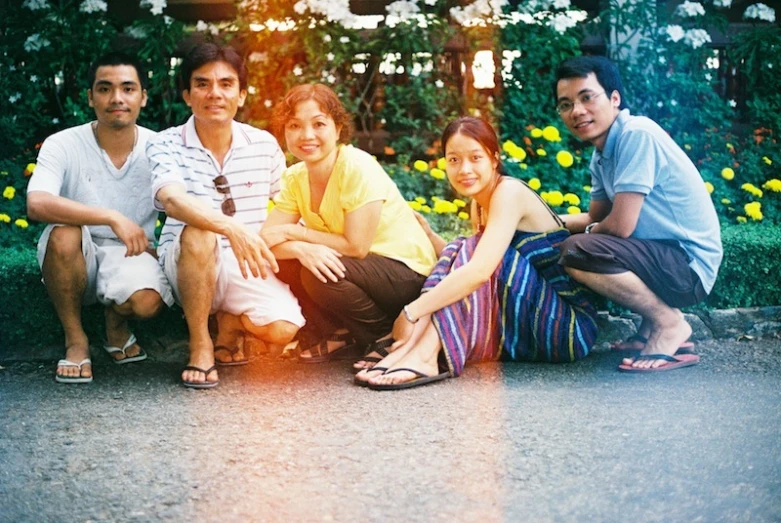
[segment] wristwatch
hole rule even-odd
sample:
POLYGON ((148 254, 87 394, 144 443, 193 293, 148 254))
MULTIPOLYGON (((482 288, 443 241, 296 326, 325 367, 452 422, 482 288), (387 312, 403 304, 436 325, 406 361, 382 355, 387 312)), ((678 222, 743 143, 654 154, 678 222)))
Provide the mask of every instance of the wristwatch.
POLYGON ((411 323, 415 323, 419 321, 420 318, 414 319, 412 317, 408 310, 408 306, 406 305, 405 305, 402 310, 403 314, 407 321, 411 323))
POLYGON ((593 222, 585 227, 585 231, 584 229, 585 234, 590 234, 592 230, 599 222, 593 222))

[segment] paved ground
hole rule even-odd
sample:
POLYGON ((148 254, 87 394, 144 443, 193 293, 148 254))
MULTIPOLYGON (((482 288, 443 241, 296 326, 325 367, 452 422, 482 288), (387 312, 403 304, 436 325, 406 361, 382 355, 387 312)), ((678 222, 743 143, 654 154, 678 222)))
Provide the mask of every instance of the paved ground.
POLYGON ((655 375, 626 375, 614 371, 620 356, 601 350, 582 363, 572 365, 488 364, 469 368, 462 378, 407 392, 380 393, 352 386, 347 363, 306 366, 262 356, 243 368, 223 370, 220 388, 208 392, 185 390, 177 381, 184 354, 126 366, 114 366, 103 354, 94 354, 96 380, 88 386, 62 386, 53 381, 53 362, 19 362, 3 365, 0 381, 0 521, 393 521, 700 521, 781 521, 781 341, 738 342, 721 340, 699 344, 703 362, 697 367, 655 375))

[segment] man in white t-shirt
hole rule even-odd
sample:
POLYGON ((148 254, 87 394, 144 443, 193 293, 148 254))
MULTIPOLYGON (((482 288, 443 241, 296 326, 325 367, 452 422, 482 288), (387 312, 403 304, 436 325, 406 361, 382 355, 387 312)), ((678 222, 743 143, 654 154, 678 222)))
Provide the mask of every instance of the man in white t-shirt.
POLYGON ((110 53, 96 60, 90 68, 87 96, 96 116, 95 121, 58 132, 45 140, 40 150, 35 171, 28 185, 27 212, 31 219, 49 223, 38 242, 38 258, 46 288, 64 330, 66 350, 65 358, 57 362, 56 381, 63 383, 88 383, 92 381, 92 368, 89 353, 89 342, 81 321, 81 305, 99 302, 105 306, 106 340, 104 348, 117 364, 144 360, 147 356, 129 329, 127 321, 131 318, 148 318, 158 313, 164 304, 174 303, 171 289, 153 254, 154 235, 157 213, 149 196, 151 177, 145 150, 147 140, 155 133, 135 124, 141 109, 146 103, 145 76, 136 59, 122 53, 110 53))
POLYGON ((285 167, 285 158, 276 140, 268 133, 233 120, 246 97, 247 73, 241 57, 235 50, 210 43, 196 45, 185 57, 181 67, 183 97, 193 114, 184 125, 165 130, 149 141, 147 152, 152 168, 152 189, 156 205, 168 215, 158 249, 160 263, 184 311, 189 333, 190 360, 182 374, 183 385, 194 388, 212 388, 219 382, 215 362, 215 350, 228 358, 216 362, 236 365, 246 363, 236 340, 245 331, 278 352, 290 342, 304 322, 299 305, 288 286, 276 278, 277 262, 258 232, 268 215, 268 200, 279 192, 281 175, 285 167), (210 313, 215 313, 219 327, 214 343, 209 336, 208 319, 210 313))

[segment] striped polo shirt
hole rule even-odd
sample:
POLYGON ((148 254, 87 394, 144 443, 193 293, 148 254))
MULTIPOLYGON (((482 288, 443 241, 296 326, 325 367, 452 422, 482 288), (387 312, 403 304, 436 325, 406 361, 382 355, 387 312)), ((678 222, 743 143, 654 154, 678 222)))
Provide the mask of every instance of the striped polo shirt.
MULTIPOLYGON (((194 118, 192 115, 184 125, 167 129, 148 141, 146 149, 152 172, 152 191, 155 208, 164 211, 157 197, 158 191, 168 184, 179 184, 184 186, 189 194, 198 198, 221 213, 224 199, 233 198, 236 210, 234 217, 253 231, 258 232, 267 217, 269 200, 279 192, 281 176, 286 166, 284 155, 274 137, 269 133, 236 121, 232 122, 232 143, 221 167, 211 152, 202 145, 195 128, 194 118), (213 179, 221 175, 226 177, 230 190, 228 194, 219 193, 213 179)), ((158 256, 162 261, 169 245, 180 234, 184 224, 178 220, 168 216, 162 230, 158 248, 158 256)), ((219 235, 222 249, 230 249, 230 243, 226 237, 219 235)))

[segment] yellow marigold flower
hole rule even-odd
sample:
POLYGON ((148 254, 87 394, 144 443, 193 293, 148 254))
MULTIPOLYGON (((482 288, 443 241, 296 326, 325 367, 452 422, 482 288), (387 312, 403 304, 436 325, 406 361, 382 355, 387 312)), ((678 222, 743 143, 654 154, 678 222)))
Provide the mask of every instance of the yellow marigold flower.
POLYGON ((529 166, 525 163, 521 163, 520 166, 521 169, 526 170, 528 167, 529 166))
POLYGON ((28 222, 24 219, 20 218, 16 220, 15 220, 14 224, 18 227, 23 229, 28 227, 28 222))
POLYGON ((552 142, 557 142, 561 141, 561 139, 559 131, 556 127, 552 126, 546 126, 542 131, 542 137, 546 140, 552 142))
POLYGON ((434 168, 430 170, 430 175, 436 179, 441 180, 445 178, 446 178, 446 173, 442 170, 438 168, 434 168))
POLYGON ((36 167, 36 163, 28 163, 24 171, 24 176, 28 176, 32 175, 36 167))
POLYGON ((691 145, 687 144, 685 144, 684 147, 686 150, 690 150, 692 149, 691 145))
POLYGON ((542 198, 550 205, 554 207, 561 206, 564 202, 563 194, 560 191, 556 190, 555 191, 545 192, 541 194, 542 198))
POLYGON ((462 208, 466 206, 466 202, 460 199, 454 199, 453 202, 457 207, 462 208))
POLYGON ((732 203, 731 200, 727 199, 728 198, 723 198, 722 200, 721 198, 721 203, 725 205, 728 205, 732 203))
POLYGON ((419 201, 415 200, 417 201, 411 201, 407 202, 410 208, 411 208, 416 211, 420 211, 422 207, 422 205, 419 201))
POLYGON ((4 170, 3 170, 1 171, 0 172, 0 176, 6 176, 8 175, 8 171, 4 170))
POLYGON ((742 216, 738 216, 736 219, 737 222, 740 223, 746 223, 747 221, 746 217, 742 216))
POLYGON ((509 154, 510 154, 510 152, 513 148, 518 147, 512 140, 506 140, 502 145, 502 150, 509 154))
POLYGON ((705 187, 709 194, 712 194, 714 191, 714 187, 712 183, 710 182, 704 182, 705 187))
POLYGON ((556 158, 557 161, 562 167, 567 168, 573 165, 574 161, 574 157, 570 152, 562 150, 557 153, 556 158))
POLYGON ((723 169, 722 168, 721 175, 725 180, 730 180, 734 179, 735 174, 733 169, 728 167, 727 167, 723 169))
POLYGON ((422 205, 423 203, 424 205, 427 201, 426 199, 420 196, 419 196, 415 198, 415 201, 422 205))
POLYGON ((750 218, 755 221, 760 221, 763 219, 763 215, 761 211, 761 202, 751 202, 744 205, 744 210, 746 214, 750 218))
POLYGON ((574 206, 580 205, 581 201, 579 197, 576 195, 572 193, 568 193, 564 195, 563 200, 567 203, 574 206))
POLYGON ((442 199, 437 196, 431 196, 431 200, 432 202, 436 202, 442 199))
POLYGON ((531 130, 531 136, 534 138, 539 138, 543 136, 543 130, 540 129, 535 127, 535 128, 531 130))
POLYGON ((583 188, 584 191, 589 192, 591 191, 592 187, 589 185, 584 185, 583 188))
POLYGON ((11 219, 9 215, 3 213, 1 214, 0 215, 0 222, 9 223, 10 223, 11 219))
POLYGON ((445 169, 446 171, 447 162, 445 158, 439 158, 437 161, 437 168, 438 168, 444 171, 445 169))
POLYGON ((3 193, 3 197, 10 200, 14 198, 15 197, 16 189, 12 186, 8 186, 4 189, 3 193))
POLYGON ((430 213, 431 211, 431 207, 427 205, 422 205, 420 209, 421 212, 426 213, 430 213))
POLYGON ((763 192, 752 184, 750 183, 744 183, 741 187, 743 190, 755 196, 760 198, 763 196, 763 192))
POLYGON ((781 180, 777 179, 771 179, 766 182, 762 187, 767 190, 770 190, 774 192, 781 192, 781 180))
POLYGON ((734 146, 730 143, 726 143, 726 148, 729 149, 734 149, 734 146))
POLYGON ((540 148, 539 147, 536 151, 537 155, 542 157, 547 155, 547 153, 544 149, 540 148))
POLYGON ((567 213, 570 214, 579 214, 581 213, 581 209, 579 207, 575 206, 569 206, 567 209, 567 213))
POLYGON ((463 211, 460 211, 457 216, 462 220, 468 220, 469 218, 469 214, 463 211))
POLYGON ((537 191, 541 188, 541 183, 539 179, 535 177, 535 178, 530 179, 528 183, 529 187, 534 190, 537 191))
POLYGON ((417 170, 421 172, 426 172, 424 171, 428 170, 428 165, 425 161, 421 160, 416 160, 413 165, 413 167, 417 170))
POLYGON ((516 144, 510 140, 508 140, 503 143, 502 148, 509 156, 515 159, 522 161, 527 157, 526 151, 521 147, 516 144))
POLYGON ((440 200, 435 203, 433 211, 439 214, 452 214, 458 212, 458 207, 453 203, 449 201, 445 200, 440 200))
POLYGON ((772 160, 768 157, 767 156, 763 156, 762 160, 768 165, 770 165, 772 164, 772 160))

